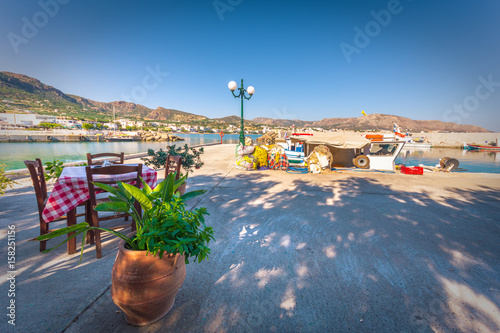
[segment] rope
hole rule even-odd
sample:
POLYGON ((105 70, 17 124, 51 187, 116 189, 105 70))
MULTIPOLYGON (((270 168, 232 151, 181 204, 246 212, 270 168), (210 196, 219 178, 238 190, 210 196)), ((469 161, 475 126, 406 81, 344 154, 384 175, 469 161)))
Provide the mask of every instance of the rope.
POLYGON ((298 174, 307 174, 309 172, 307 168, 289 167, 286 171, 287 173, 298 174))

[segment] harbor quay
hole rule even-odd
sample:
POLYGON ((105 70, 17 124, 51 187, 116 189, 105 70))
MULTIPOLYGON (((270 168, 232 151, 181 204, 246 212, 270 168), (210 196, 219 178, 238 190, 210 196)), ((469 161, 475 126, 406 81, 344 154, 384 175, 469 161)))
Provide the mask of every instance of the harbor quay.
MULTIPOLYGON (((0 142, 71 142, 94 141, 94 142, 105 141, 105 134, 111 132, 76 130, 61 130, 39 131, 16 130, 0 131, 0 142)), ((478 144, 493 143, 498 144, 500 137, 500 133, 495 133, 413 133, 412 138, 422 138, 427 142, 431 143, 433 147, 448 148, 460 148, 464 146, 464 143, 474 143, 478 144)), ((129 133, 135 140, 141 140, 141 136, 136 132, 129 133)), ((286 132, 285 130, 278 130, 279 138, 283 138, 286 132)), ((361 132, 359 134, 368 134, 372 132, 361 132)), ((182 133, 177 133, 176 135, 182 136, 182 133)))
MULTIPOLYGON (((209 213, 206 223, 214 228, 215 235, 208 261, 186 265, 187 275, 170 312, 158 322, 139 328, 127 324, 121 311, 113 302, 110 295, 111 271, 118 248, 118 239, 103 233, 103 258, 96 259, 95 246, 85 245, 81 264, 79 250, 81 242, 77 240, 77 254, 67 255, 65 245, 47 254, 39 253, 39 243, 31 240, 39 235, 38 216, 34 191, 30 178, 17 178, 15 187, 0 197, 0 248, 4 259, 0 282, 0 304, 5 312, 0 327, 1 332, 289 332, 425 332, 429 331, 462 332, 498 332, 500 328, 500 221, 498 214, 500 199, 500 174, 427 172, 422 175, 409 175, 398 173, 337 171, 319 174, 301 174, 270 170, 244 171, 234 167, 235 144, 221 144, 204 147, 203 166, 188 177, 187 190, 206 189, 207 193, 188 201, 189 208, 206 207, 209 213), (8 262, 7 257, 14 257, 14 264, 8 262), (13 240, 15 251, 9 248, 13 240)), ((47 247, 57 246, 59 240, 50 240, 47 247)), ((136 155, 126 163, 142 162, 136 155)), ((157 178, 162 179, 164 170, 159 169, 157 178)))

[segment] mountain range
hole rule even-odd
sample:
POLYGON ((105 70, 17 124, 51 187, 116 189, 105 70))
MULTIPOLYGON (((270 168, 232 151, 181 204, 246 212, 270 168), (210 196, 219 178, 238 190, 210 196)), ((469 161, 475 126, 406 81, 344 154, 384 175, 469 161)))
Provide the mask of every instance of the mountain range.
MULTIPOLYGON (((100 102, 65 93, 34 78, 25 75, 2 71, 0 75, 0 112, 27 110, 33 112, 93 120, 95 119, 109 121, 114 107, 117 117, 126 117, 138 120, 148 120, 182 122, 201 122, 207 124, 213 122, 236 124, 240 123, 240 117, 232 116, 211 119, 205 116, 161 107, 152 110, 142 105, 123 101, 105 102, 100 102)), ((327 118, 317 121, 278 119, 260 117, 246 122, 264 125, 289 127, 293 125, 297 128, 304 127, 319 127, 329 129, 358 130, 392 130, 393 123, 397 123, 402 130, 409 129, 414 132, 426 131, 453 132, 490 132, 482 127, 471 125, 465 125, 435 120, 414 120, 400 116, 380 114, 370 114, 366 116, 347 118, 327 118)))

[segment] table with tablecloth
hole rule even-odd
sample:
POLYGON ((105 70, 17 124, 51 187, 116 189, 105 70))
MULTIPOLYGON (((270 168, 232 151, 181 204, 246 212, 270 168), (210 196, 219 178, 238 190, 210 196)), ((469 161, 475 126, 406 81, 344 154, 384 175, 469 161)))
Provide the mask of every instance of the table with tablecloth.
MULTIPOLYGON (((85 167, 65 167, 62 172, 51 193, 47 200, 42 216, 45 222, 50 222, 59 217, 64 215, 76 207, 90 198, 85 167)), ((142 178, 152 188, 156 187, 157 175, 155 170, 143 165, 142 168, 142 178)), ((100 180, 117 180, 129 178, 131 174, 125 174, 121 175, 98 175, 93 179, 97 182, 100 180)))

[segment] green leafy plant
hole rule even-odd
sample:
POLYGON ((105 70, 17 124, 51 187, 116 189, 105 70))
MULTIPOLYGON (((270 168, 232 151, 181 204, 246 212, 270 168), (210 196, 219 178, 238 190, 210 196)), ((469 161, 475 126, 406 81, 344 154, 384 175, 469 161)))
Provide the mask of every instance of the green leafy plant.
POLYGON ((43 163, 46 165, 45 171, 46 169, 45 180, 47 181, 51 179, 57 180, 60 176, 62 172, 64 167, 62 162, 57 159, 55 159, 51 162, 47 162, 43 163))
POLYGON ((200 168, 204 164, 201 159, 201 155, 205 152, 204 151, 203 147, 198 149, 194 148, 189 148, 188 144, 186 144, 182 147, 176 147, 176 145, 168 146, 167 147, 166 151, 160 150, 155 152, 153 149, 148 149, 148 155, 151 158, 141 158, 147 166, 151 166, 155 169, 164 168, 168 155, 178 156, 182 156, 182 160, 181 167, 182 167, 181 176, 187 175, 192 172, 193 172, 193 168, 200 168))
POLYGON ((12 188, 15 183, 16 185, 16 182, 11 179, 7 177, 4 170, 5 164, 0 164, 0 194, 2 197, 5 193, 5 191, 7 188, 8 187, 12 188))
MULTIPOLYGON (((173 172, 153 190, 146 182, 142 180, 143 188, 139 189, 131 184, 119 182, 117 188, 105 184, 95 183, 95 185, 111 193, 109 202, 103 203, 96 206, 95 210, 99 211, 122 212, 130 213, 136 225, 136 233, 130 237, 122 233, 110 229, 99 227, 93 227, 84 222, 68 227, 62 228, 36 238, 40 241, 54 238, 72 232, 76 233, 69 238, 70 239, 82 233, 82 256, 87 232, 96 229, 108 232, 124 240, 128 249, 140 251, 145 251, 161 258, 165 253, 174 254, 184 254, 186 265, 191 257, 200 262, 208 257, 210 250, 208 244, 213 239, 213 228, 205 226, 205 215, 209 215, 205 207, 188 210, 186 206, 186 200, 202 194, 207 190, 200 190, 188 192, 181 196, 176 190, 184 183, 187 177, 176 180, 173 172), (138 200, 144 213, 140 215, 133 204, 138 200)), ((50 251, 66 242, 68 238, 55 247, 45 251, 50 251)))
POLYGON ((57 128, 63 128, 64 126, 60 124, 52 123, 41 122, 38 126, 42 128, 52 129, 57 128))

